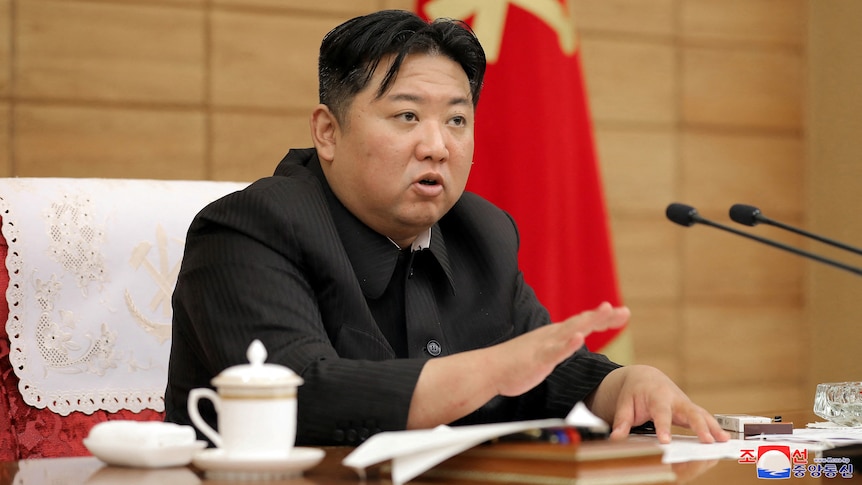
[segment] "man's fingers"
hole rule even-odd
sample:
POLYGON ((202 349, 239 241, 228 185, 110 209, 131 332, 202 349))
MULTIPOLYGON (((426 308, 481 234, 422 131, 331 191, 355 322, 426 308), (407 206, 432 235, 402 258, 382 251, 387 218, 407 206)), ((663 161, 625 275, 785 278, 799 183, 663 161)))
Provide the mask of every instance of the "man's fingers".
POLYGON ((592 310, 585 311, 564 321, 564 325, 575 327, 577 331, 586 335, 593 332, 605 330, 622 326, 629 320, 630 314, 630 310, 626 307, 613 307, 609 302, 604 302, 592 310))
POLYGON ((686 420, 690 429, 695 432, 701 442, 706 443, 710 443, 715 442, 709 430, 709 428, 702 414, 696 409, 688 410, 688 416, 686 416, 686 420))
POLYGON ((713 416, 704 409, 689 401, 676 415, 675 424, 688 427, 698 436, 700 442, 705 443, 712 443, 716 441, 723 442, 729 440, 730 436, 727 432, 723 430, 713 416))
POLYGON ((615 423, 612 431, 609 437, 612 440, 622 440, 626 438, 629 434, 631 430, 631 422, 625 420, 618 422, 615 419, 615 423))
POLYGON ((647 420, 652 420, 658 440, 662 443, 670 443, 672 425, 689 427, 702 443, 725 442, 731 437, 723 430, 713 416, 704 409, 695 404, 664 374, 652 367, 639 365, 632 365, 613 370, 599 386, 590 404, 594 413, 609 420, 613 420, 614 427, 610 437, 617 439, 621 439, 628 435, 632 426, 640 424, 647 420))
POLYGON ((731 437, 725 430, 723 430, 713 416, 703 409, 699 408, 694 419, 690 421, 690 427, 697 435, 702 443, 712 443, 716 441, 725 442, 731 437))
POLYGON ((614 416, 613 427, 610 437, 612 439, 624 439, 629 435, 634 419, 634 405, 630 402, 623 402, 618 405, 614 416))
POLYGON ((668 404, 668 406, 662 405, 663 406, 658 406, 650 412, 655 428, 657 439, 658 437, 659 442, 665 444, 671 441, 672 410, 668 404))

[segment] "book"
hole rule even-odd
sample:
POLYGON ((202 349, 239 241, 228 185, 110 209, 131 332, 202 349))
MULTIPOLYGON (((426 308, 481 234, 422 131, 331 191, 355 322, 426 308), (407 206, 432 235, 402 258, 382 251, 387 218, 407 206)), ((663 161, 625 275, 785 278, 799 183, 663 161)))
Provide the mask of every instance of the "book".
MULTIPOLYGON (((595 438, 607 439, 609 426, 589 411, 583 403, 579 401, 565 419, 555 418, 510 422, 455 426, 443 425, 428 429, 383 432, 372 436, 343 459, 341 464, 355 470, 361 477, 366 475, 366 469, 388 462, 381 470, 389 474, 394 485, 402 485, 432 469, 437 469, 431 473, 455 473, 454 464, 462 460, 479 459, 488 445, 495 452, 510 451, 524 447, 536 448, 532 445, 549 445, 548 440, 557 441, 552 446, 569 446, 570 451, 584 440, 595 438), (449 460, 473 449, 466 457, 449 460)), ((542 467, 544 462, 536 459, 542 457, 546 461, 567 461, 565 452, 556 454, 540 453, 534 456, 522 450, 519 456, 507 456, 503 461, 507 464, 515 464, 521 460, 527 460, 528 468, 542 467)), ((578 452, 576 462, 588 463, 587 456, 593 451, 591 446, 578 452)), ((639 448, 651 447, 651 451, 660 461, 661 451, 654 439, 651 445, 637 444, 639 448)), ((458 472, 465 476, 471 474, 470 469, 463 469, 458 472)), ((628 446, 614 444, 617 453, 628 446)), ((480 470, 480 480, 493 480, 489 476, 482 479, 480 470)), ((608 454, 603 452, 593 455, 597 457, 608 454)), ((514 481, 511 476, 504 481, 514 481)), ((634 452, 629 450, 625 454, 629 455, 634 452)))
POLYGON ((663 451, 654 438, 632 437, 624 441, 595 440, 564 444, 541 442, 511 442, 501 441, 476 446, 444 461, 422 474, 420 478, 474 481, 485 483, 512 483, 554 485, 561 484, 596 485, 601 484, 672 483, 677 479, 670 465, 661 463, 663 451))

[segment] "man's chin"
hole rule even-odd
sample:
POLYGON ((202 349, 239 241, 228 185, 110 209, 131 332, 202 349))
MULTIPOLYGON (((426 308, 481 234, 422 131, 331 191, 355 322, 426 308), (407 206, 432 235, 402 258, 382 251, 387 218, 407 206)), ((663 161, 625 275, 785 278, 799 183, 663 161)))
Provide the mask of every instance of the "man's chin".
POLYGON ((444 216, 446 211, 436 211, 419 214, 415 213, 402 218, 397 222, 406 229, 410 227, 409 232, 414 233, 417 235, 422 233, 439 221, 444 216))

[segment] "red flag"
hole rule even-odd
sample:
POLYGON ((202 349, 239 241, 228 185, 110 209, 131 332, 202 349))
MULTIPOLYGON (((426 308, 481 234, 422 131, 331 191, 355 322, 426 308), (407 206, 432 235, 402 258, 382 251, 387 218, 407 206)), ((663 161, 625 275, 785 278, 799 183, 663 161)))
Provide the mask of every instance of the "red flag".
MULTIPOLYGON (((554 322, 607 301, 617 306, 621 301, 617 283, 606 211, 588 109, 574 24, 565 0, 418 0, 417 13, 426 18, 446 17, 462 19, 471 25, 486 51, 488 67, 476 117, 474 163, 467 189, 480 194, 511 214, 517 222, 521 233, 520 264, 527 280, 550 313, 554 322)), ((601 350, 618 335, 620 329, 590 335, 586 343, 591 350, 601 350)))

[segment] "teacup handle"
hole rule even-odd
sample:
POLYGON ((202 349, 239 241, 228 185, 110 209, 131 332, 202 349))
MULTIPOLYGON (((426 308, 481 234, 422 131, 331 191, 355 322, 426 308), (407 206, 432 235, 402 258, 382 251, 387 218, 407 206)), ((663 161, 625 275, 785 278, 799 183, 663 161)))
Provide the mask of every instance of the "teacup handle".
POLYGON ((188 402, 188 412, 193 424, 219 448, 223 448, 223 442, 220 435, 210 426, 206 422, 200 415, 198 405, 198 401, 203 398, 208 399, 212 402, 217 413, 220 413, 220 399, 216 392, 208 388, 197 388, 190 391, 188 402))

